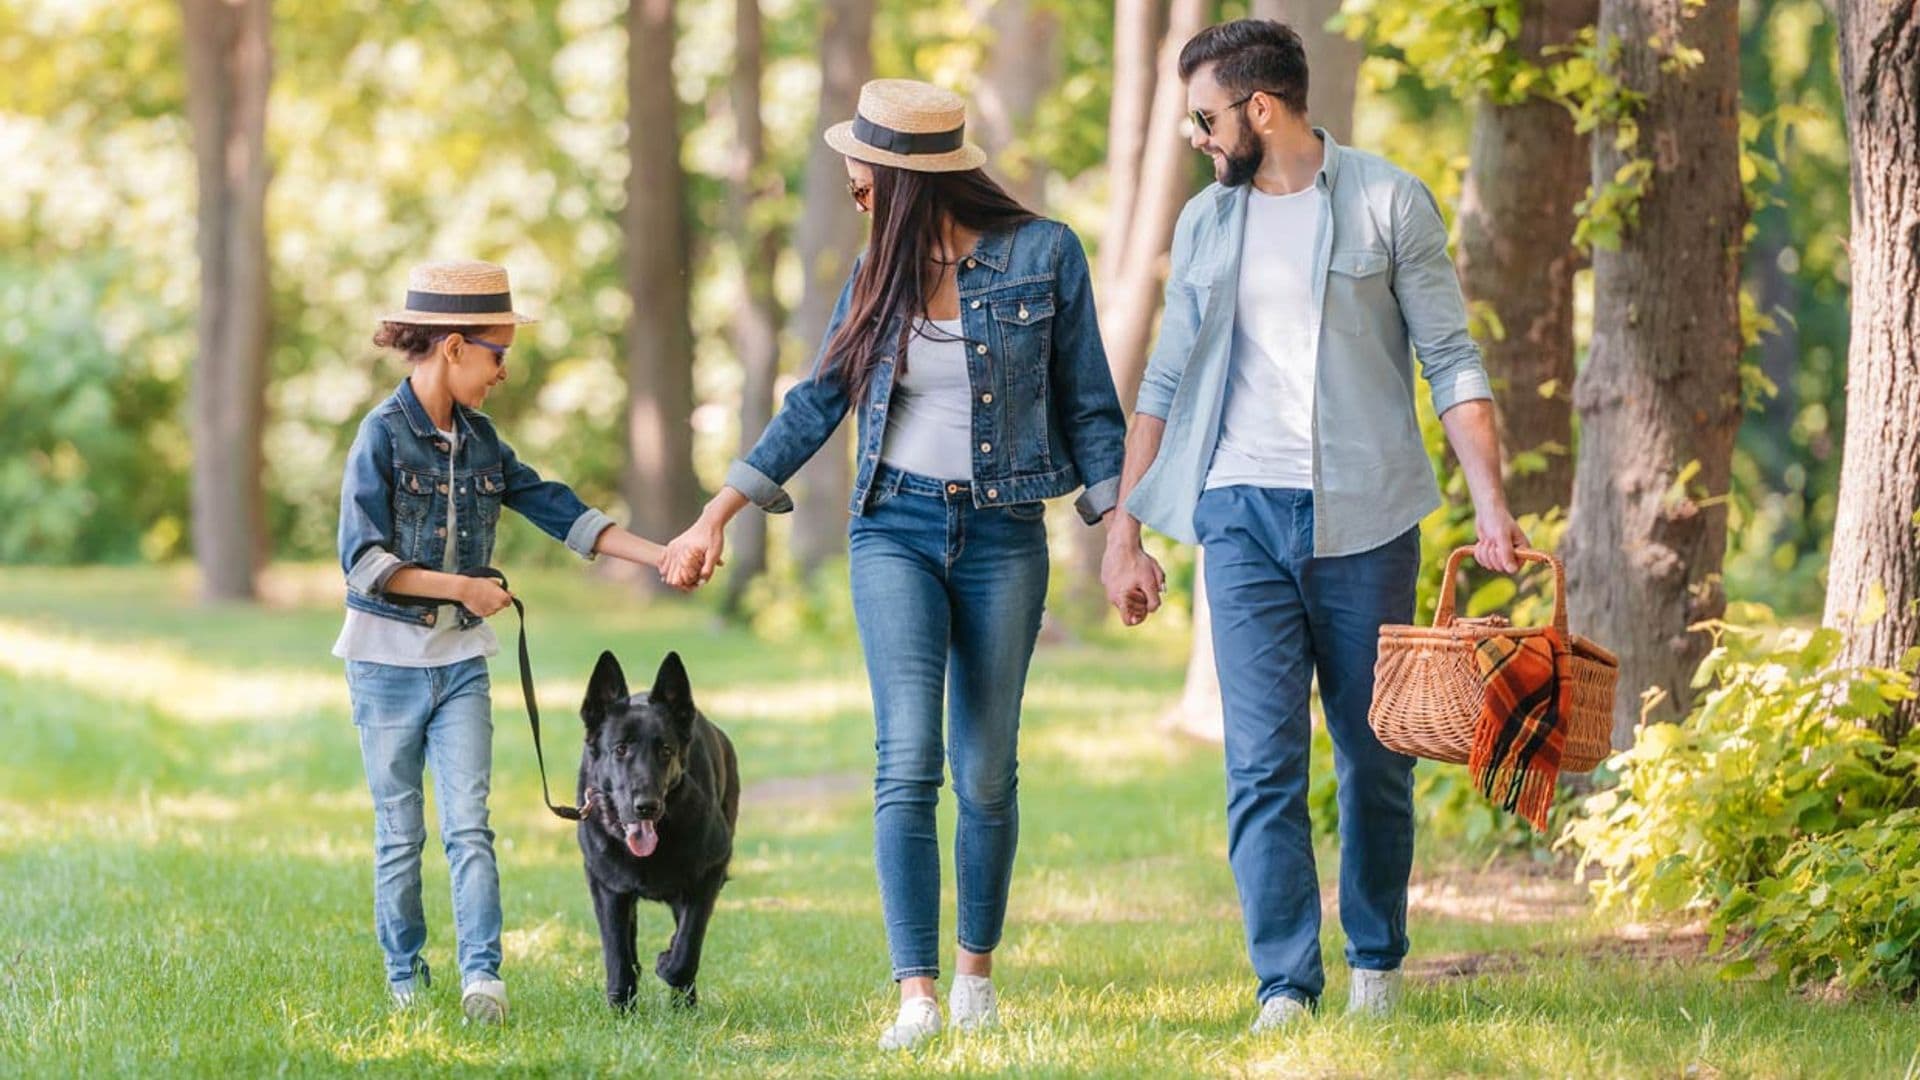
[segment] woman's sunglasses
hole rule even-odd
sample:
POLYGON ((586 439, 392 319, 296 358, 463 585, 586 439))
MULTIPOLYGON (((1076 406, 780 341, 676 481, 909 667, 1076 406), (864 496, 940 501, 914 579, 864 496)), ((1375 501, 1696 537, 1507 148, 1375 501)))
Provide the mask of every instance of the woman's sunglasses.
MULTIPOLYGON (((463 343, 480 347, 493 354, 496 367, 504 365, 505 358, 510 346, 502 345, 471 336, 461 335, 463 343)), ((439 334, 430 339, 430 344, 435 344, 453 334, 439 334)))
POLYGON ((873 189, 871 184, 863 183, 849 178, 847 188, 849 194, 858 209, 864 212, 870 210, 870 201, 873 189))

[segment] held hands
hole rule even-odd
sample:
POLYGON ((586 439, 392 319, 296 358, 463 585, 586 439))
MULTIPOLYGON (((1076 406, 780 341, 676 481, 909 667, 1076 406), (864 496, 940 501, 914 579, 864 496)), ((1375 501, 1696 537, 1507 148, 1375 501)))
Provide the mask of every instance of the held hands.
POLYGON ((721 556, 724 546, 724 520, 716 519, 711 513, 703 513, 700 519, 669 543, 661 557, 659 568, 662 581, 674 588, 689 591, 710 580, 716 568, 725 564, 721 556))
POLYGON ((1101 580, 1110 602, 1120 614, 1126 626, 1137 626, 1159 607, 1165 587, 1165 574, 1158 562, 1145 552, 1137 540, 1117 539, 1108 543, 1101 565, 1101 580))

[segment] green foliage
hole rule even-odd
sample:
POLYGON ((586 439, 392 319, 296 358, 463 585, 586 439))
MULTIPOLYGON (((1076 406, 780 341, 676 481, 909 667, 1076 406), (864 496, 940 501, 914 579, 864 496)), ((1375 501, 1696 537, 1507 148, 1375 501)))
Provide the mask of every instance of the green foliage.
MULTIPOLYGON (((1788 963, 1789 972, 1816 972, 1827 962, 1854 973, 1863 957, 1878 957, 1879 940, 1865 942, 1859 955, 1848 951, 1874 922, 1866 912, 1844 932, 1820 920, 1814 938, 1795 938, 1799 924, 1785 914, 1781 890, 1796 881, 1851 875, 1855 866, 1867 867, 1874 879, 1847 885, 1863 901, 1900 885, 1883 860, 1889 845, 1877 830, 1900 820, 1899 811, 1920 804, 1920 744, 1892 747, 1871 730, 1871 722, 1913 695, 1914 654, 1902 669, 1834 667, 1842 637, 1833 629, 1798 630, 1713 622, 1716 645, 1697 670, 1694 686, 1706 691, 1684 722, 1642 726, 1634 747, 1611 760, 1618 784, 1589 798, 1559 842, 1579 850, 1582 871, 1598 870, 1593 890, 1602 905, 1643 913, 1670 911, 1714 912, 1722 934, 1764 922, 1769 943, 1793 942, 1805 955, 1788 963)), ((1736 613, 1753 623, 1765 623, 1764 610, 1736 613)))
POLYGON ((1737 888, 1713 919, 1717 941, 1724 941, 1729 931, 1751 928, 1724 972, 1729 977, 1742 977, 1765 965, 1777 981, 1793 985, 1833 982, 1853 991, 1876 985, 1911 998, 1920 987, 1920 809, 1908 808, 1851 829, 1796 841, 1779 861, 1772 876, 1737 888))

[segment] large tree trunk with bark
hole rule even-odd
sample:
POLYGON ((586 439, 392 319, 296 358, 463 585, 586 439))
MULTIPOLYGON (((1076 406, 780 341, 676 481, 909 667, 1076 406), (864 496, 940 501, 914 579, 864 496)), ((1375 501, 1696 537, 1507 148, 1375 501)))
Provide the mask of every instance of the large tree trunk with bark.
MULTIPOLYGON (((842 157, 819 138, 827 127, 853 116, 860 87, 872 73, 871 34, 875 0, 822 0, 820 50, 822 77, 815 127, 804 174, 804 209, 796 231, 796 247, 804 273, 803 297, 789 324, 808 371, 823 339, 831 312, 863 236, 858 214, 846 193, 846 173, 842 157)), ((846 550, 847 505, 851 490, 849 432, 854 423, 851 415, 794 479, 791 488, 796 504, 791 539, 794 557, 804 574, 810 574, 823 563, 846 550)))
MULTIPOLYGON (((1852 184, 1850 345, 1843 467, 1830 564, 1825 622, 1846 632, 1844 663, 1888 666, 1920 643, 1920 12, 1910 0, 1839 0, 1841 66, 1849 132, 1852 184), (1884 597, 1884 615, 1864 625, 1862 618, 1881 606, 1884 597)), ((1920 705, 1908 700, 1878 726, 1890 740, 1900 739, 1920 721, 1920 705)))
POLYGON ((633 305, 627 343, 629 463, 625 489, 634 532, 663 542, 690 523, 699 510, 698 485, 692 469, 693 337, 690 322, 690 241, 686 216, 677 101, 672 74, 676 34, 673 0, 632 0, 629 7, 629 174, 625 212, 626 278, 633 305))
POLYGON ((1738 166, 1738 5, 1723 1, 1696 7, 1684 0, 1602 0, 1599 25, 1603 42, 1617 43, 1619 75, 1626 88, 1644 96, 1637 143, 1623 153, 1606 127, 1593 140, 1593 183, 1608 184, 1633 154, 1652 161, 1651 179, 1618 249, 1594 253, 1595 311, 1591 353, 1574 391, 1582 426, 1569 533, 1564 543, 1573 627, 1620 653, 1621 675, 1615 713, 1615 744, 1630 745, 1645 692, 1657 687, 1666 697, 1646 710, 1649 719, 1676 719, 1690 705, 1689 678, 1708 647, 1707 637, 1688 628, 1725 610, 1720 575, 1725 549, 1732 446, 1740 420, 1738 258, 1746 212, 1738 166), (1679 48, 1698 50, 1702 60, 1692 67, 1673 58, 1679 48))
MULTIPOLYGON (((1537 513, 1571 503, 1573 475, 1571 418, 1574 375, 1573 277, 1584 261, 1572 242, 1576 205, 1584 195, 1590 178, 1587 139, 1576 133, 1566 108, 1539 97, 1516 104, 1479 103, 1471 146, 1471 158, 1459 205, 1459 270, 1467 299, 1489 306, 1505 330, 1503 339, 1487 334, 1481 342, 1487 369, 1495 384, 1509 505, 1516 514, 1537 513), (1539 458, 1544 469, 1527 469, 1539 458)), ((1517 47, 1527 61, 1541 62, 1543 48, 1567 44, 1596 18, 1598 0, 1526 0, 1517 47)))
MULTIPOLYGON (((770 420, 779 359, 778 330, 780 316, 773 277, 782 239, 764 211, 781 193, 781 178, 766 164, 761 109, 763 53, 759 0, 735 0, 735 61, 730 83, 730 100, 735 123, 736 142, 729 180, 733 244, 741 269, 742 302, 735 315, 732 339, 742 372, 739 449, 744 456, 770 420)), ((736 520, 729 545, 731 565, 724 605, 729 612, 739 611, 746 590, 767 565, 767 516, 755 511, 736 520)))
POLYGON ((1051 8, 1037 5, 1030 0, 974 0, 974 16, 987 24, 989 37, 982 73, 971 102, 978 120, 976 137, 990 156, 989 171, 1024 205, 1040 213, 1045 210, 1048 163, 1038 158, 1025 141, 1031 131, 1034 112, 1046 94, 1057 85, 1060 67, 1059 14, 1051 8))
POLYGON ((182 0, 189 112, 199 183, 197 255, 200 263, 199 350, 193 374, 192 540, 202 579, 202 596, 209 601, 249 601, 255 597, 255 576, 266 552, 262 450, 269 319, 265 202, 270 176, 265 145, 265 119, 272 69, 270 0, 182 0))
POLYGON ((1308 116, 1311 122, 1325 128, 1339 143, 1350 144, 1359 63, 1364 57, 1365 45, 1327 28, 1328 21, 1339 12, 1342 0, 1253 0, 1252 16, 1286 22, 1301 36, 1309 68, 1308 116))

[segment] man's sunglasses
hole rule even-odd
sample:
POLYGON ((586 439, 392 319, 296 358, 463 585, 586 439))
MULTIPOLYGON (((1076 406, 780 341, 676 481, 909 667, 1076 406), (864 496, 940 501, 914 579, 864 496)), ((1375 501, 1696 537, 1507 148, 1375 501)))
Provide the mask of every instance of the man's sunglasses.
MULTIPOLYGON (((504 364, 505 357, 510 347, 462 334, 463 343, 480 347, 493 354, 496 366, 500 366, 504 364)), ((449 333, 434 336, 429 342, 433 344, 453 335, 449 333)))
POLYGON ((1208 136, 1213 135, 1213 119, 1226 111, 1245 105, 1258 91, 1254 91, 1246 96, 1222 108, 1209 113, 1196 109, 1189 111, 1188 118, 1193 128, 1208 136))

